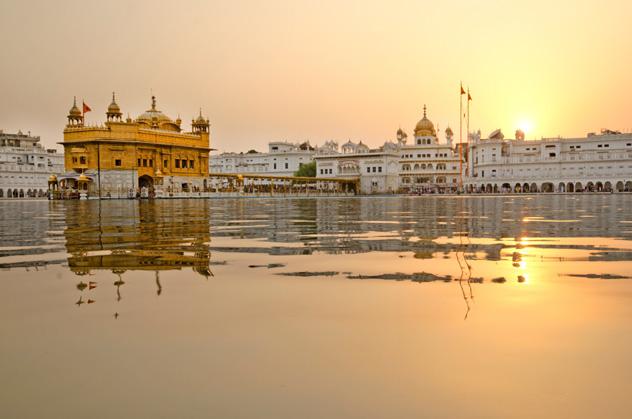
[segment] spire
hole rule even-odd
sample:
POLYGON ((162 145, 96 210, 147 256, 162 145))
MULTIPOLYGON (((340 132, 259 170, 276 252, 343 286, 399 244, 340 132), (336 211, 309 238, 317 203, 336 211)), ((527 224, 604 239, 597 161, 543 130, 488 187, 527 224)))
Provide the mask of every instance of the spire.
POLYGON ((423 114, 424 118, 426 118, 426 114, 427 108, 425 104, 424 105, 423 109, 424 115, 423 114))
POLYGON ((152 110, 156 110, 156 99, 155 95, 152 95, 151 100, 152 98, 152 110))

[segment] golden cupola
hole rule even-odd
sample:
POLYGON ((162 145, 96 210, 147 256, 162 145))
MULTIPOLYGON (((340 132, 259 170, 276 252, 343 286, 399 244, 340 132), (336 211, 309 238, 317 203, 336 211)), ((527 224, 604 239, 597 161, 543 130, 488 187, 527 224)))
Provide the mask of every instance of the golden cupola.
POLYGON ((424 105, 424 112, 423 117, 417 124, 415 128, 415 136, 417 137, 432 136, 436 136, 436 132, 433 124, 427 117, 426 111, 427 111, 426 105, 424 105))
POLYGON ((83 116, 81 110, 77 107, 76 100, 76 95, 73 100, 73 105, 69 111, 69 113, 67 117, 68 121, 68 126, 82 126, 83 124, 83 116))
POLYGON ((209 119, 203 117, 201 108, 200 107, 199 116, 194 120, 192 120, 192 129, 194 133, 207 132, 208 132, 210 124, 209 123, 209 119))
POLYGON ((146 111, 137 118, 135 122, 149 127, 149 128, 180 132, 180 128, 177 123, 172 120, 156 108, 156 97, 152 95, 152 104, 150 109, 146 111))
POLYGON ((112 101, 110 105, 108 107, 106 114, 107 120, 108 122, 115 121, 120 122, 122 119, 122 113, 118 104, 116 103, 115 94, 116 93, 112 92, 112 101))

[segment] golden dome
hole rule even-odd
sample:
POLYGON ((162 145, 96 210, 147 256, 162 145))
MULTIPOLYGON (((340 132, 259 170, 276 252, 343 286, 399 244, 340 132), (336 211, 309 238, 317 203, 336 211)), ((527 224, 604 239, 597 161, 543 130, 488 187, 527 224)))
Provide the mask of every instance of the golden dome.
POLYGON ((78 178, 78 181, 89 181, 89 178, 83 173, 82 172, 78 178))
POLYGON ((453 136, 453 132, 451 128, 448 126, 445 131, 446 135, 449 136, 453 136))
POLYGON ((108 108, 107 112, 109 113, 116 114, 120 114, 120 108, 118 104, 116 103, 115 98, 115 94, 113 91, 112 96, 112 101, 108 108))
POLYGON ((427 118, 426 111, 426 107, 424 104, 424 113, 423 117, 417 124, 415 130, 415 136, 436 136, 436 132, 433 123, 427 118))
POLYGON ((74 98, 73 105, 70 110, 69 112, 69 116, 76 117, 81 117, 82 115, 82 114, 81 110, 77 107, 76 100, 76 95, 74 98))
POLYGON ((54 183, 52 182, 57 182, 57 178, 56 175, 53 174, 49 176, 48 181, 49 182, 54 183))
POLYGON ((178 131, 180 130, 178 126, 175 122, 165 115, 160 111, 156 109, 156 101, 155 96, 152 96, 152 105, 151 109, 147 110, 136 119, 136 122, 147 125, 153 128, 155 128, 173 131, 178 131))

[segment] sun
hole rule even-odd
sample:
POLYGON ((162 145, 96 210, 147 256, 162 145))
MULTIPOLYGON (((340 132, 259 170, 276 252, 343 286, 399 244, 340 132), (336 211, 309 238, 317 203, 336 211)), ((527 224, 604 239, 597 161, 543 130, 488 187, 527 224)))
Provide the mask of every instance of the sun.
POLYGON ((530 134, 533 129, 533 124, 531 120, 529 119, 521 119, 518 124, 518 128, 524 132, 526 134, 530 134))

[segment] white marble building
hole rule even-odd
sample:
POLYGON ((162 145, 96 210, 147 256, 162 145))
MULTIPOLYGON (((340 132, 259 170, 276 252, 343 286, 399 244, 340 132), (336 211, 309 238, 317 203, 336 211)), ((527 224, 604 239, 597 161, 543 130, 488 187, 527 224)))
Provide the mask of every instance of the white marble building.
POLYGON ((209 157, 209 171, 211 174, 216 173, 239 174, 253 174, 283 176, 293 176, 296 171, 304 164, 312 162, 315 152, 315 148, 310 145, 309 142, 300 143, 293 143, 281 141, 269 142, 269 149, 267 153, 257 152, 253 150, 243 153, 226 152, 209 157))
POLYGON ((400 128, 397 133, 397 138, 400 150, 400 162, 399 175, 400 179, 399 190, 403 192, 456 192, 459 185, 459 178, 465 163, 460 163, 460 157, 453 145, 453 132, 449 126, 445 131, 446 139, 445 143, 440 142, 433 123, 427 117, 425 105, 423 117, 415 127, 413 142, 408 143, 406 133, 400 128))
POLYGON ((342 152, 338 152, 336 143, 327 143, 318 150, 315 159, 317 163, 317 177, 333 177, 360 180, 361 193, 448 193, 457 191, 461 171, 465 169, 465 164, 454 147, 452 130, 448 127, 446 131, 446 142, 440 142, 433 123, 427 118, 427 111, 425 105, 422 119, 416 125, 413 139, 409 144, 406 133, 400 128, 397 132, 397 143, 387 142, 379 149, 371 149, 361 142, 357 144, 349 142, 342 146, 342 152), (377 172, 372 172, 374 166, 377 172))
POLYGON ((39 143, 41 138, 25 134, 20 131, 15 134, 8 134, 0 131, 0 198, 18 198, 44 196, 48 189, 48 183, 49 177, 64 170, 64 160, 63 153, 59 153, 54 149, 46 149, 39 143))
POLYGON ((468 175, 465 182, 466 192, 572 192, 595 191, 613 192, 632 191, 632 134, 624 134, 616 131, 604 130, 599 134, 592 133, 583 138, 544 138, 540 140, 525 140, 522 132, 518 130, 514 139, 506 139, 500 130, 495 130, 487 139, 480 139, 480 132, 470 136, 469 148, 468 175))
POLYGON ((376 149, 371 149, 361 141, 357 144, 350 141, 342 145, 340 152, 336 142, 331 141, 320 147, 314 158, 317 164, 317 178, 334 178, 354 180, 359 181, 360 194, 396 193, 398 189, 399 145, 388 141, 382 146, 376 149))

